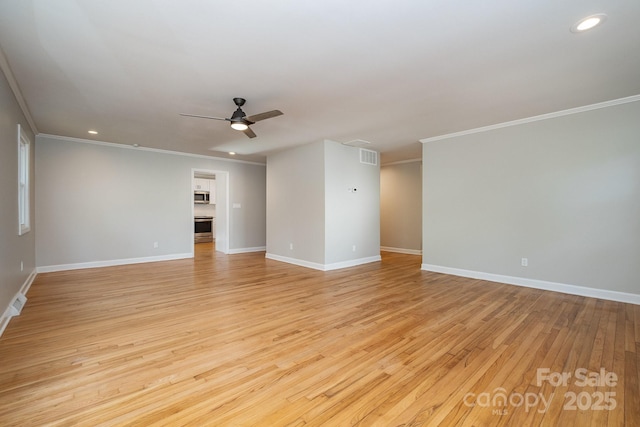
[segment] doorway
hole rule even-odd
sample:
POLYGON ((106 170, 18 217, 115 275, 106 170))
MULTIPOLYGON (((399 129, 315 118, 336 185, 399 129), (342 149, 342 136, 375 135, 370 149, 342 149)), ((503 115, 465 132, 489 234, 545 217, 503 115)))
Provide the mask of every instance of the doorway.
MULTIPOLYGON (((206 209, 207 215, 213 216, 213 222, 212 231, 215 242, 215 251, 229 254, 230 229, 229 212, 229 171, 224 171, 193 168, 191 172, 191 192, 196 191, 196 180, 207 179, 211 187, 208 191, 212 194, 213 200, 206 209)), ((192 220, 205 209, 202 205, 197 205, 191 201, 192 211, 192 220)), ((195 233, 193 233, 193 240, 192 244, 195 244, 195 233)))

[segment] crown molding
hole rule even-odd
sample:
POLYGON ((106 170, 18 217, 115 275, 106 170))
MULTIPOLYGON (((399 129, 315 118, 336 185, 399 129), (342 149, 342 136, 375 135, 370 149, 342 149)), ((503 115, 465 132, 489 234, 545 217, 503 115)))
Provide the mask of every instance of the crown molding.
POLYGON ((16 80, 6 57, 3 50, 0 47, 0 69, 4 75, 15 98, 30 128, 34 135, 38 135, 38 131, 32 116, 16 80))
POLYGON ((485 132, 498 129, 550 119, 609 107, 629 103, 640 101, 640 94, 627 97, 569 109, 540 115, 522 119, 476 128, 458 132, 420 139, 421 144, 427 143, 468 135, 485 132))
POLYGON ((404 164, 411 163, 419 162, 421 163, 422 162, 422 158, 415 158, 413 159, 409 159, 405 160, 397 161, 381 164, 381 167, 388 166, 404 164))
POLYGON ((247 164, 262 166, 266 166, 266 163, 254 162, 237 159, 232 159, 221 157, 174 151, 140 146, 136 147, 132 145, 80 138, 71 137, 40 133, 37 137, 59 140, 69 142, 80 143, 104 146, 112 148, 117 148, 151 152, 179 156, 223 161, 227 162, 247 164))

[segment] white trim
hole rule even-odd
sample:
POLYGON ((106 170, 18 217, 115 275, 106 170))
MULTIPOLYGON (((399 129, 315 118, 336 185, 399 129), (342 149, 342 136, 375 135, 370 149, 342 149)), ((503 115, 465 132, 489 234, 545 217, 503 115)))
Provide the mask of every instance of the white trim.
MULTIPOLYGON (((222 250, 220 250, 219 245, 216 244, 216 250, 228 254, 232 240, 231 231, 231 176, 230 172, 224 172, 225 180, 224 187, 225 197, 224 215, 223 219, 226 219, 225 227, 226 237, 226 242, 224 242, 222 250)), ((216 186, 216 234, 219 226, 217 219, 219 217, 218 212, 220 207, 218 202, 219 198, 219 192, 216 186)), ((219 240, 215 235, 214 237, 218 242, 219 240)))
POLYGON ((30 288, 37 275, 37 270, 34 268, 27 278, 25 282, 20 289, 20 293, 26 296, 26 295, 30 288))
MULTIPOLYGON (((214 220, 221 217, 225 220, 225 231, 226 245, 216 245, 216 250, 225 254, 229 254, 229 245, 231 240, 230 215, 231 217, 230 206, 230 181, 231 179, 229 171, 213 169, 192 168, 190 178, 190 193, 193 193, 195 179, 195 175, 199 173, 203 173, 211 175, 224 175, 225 187, 224 192, 225 196, 223 205, 225 206, 225 210, 220 210, 219 193, 216 188, 215 199, 216 197, 216 217, 214 220)), ((191 216, 189 220, 193 225, 195 205, 191 199, 190 202, 191 216)), ((193 232, 190 232, 192 241, 191 246, 195 245, 195 236, 193 232)), ((220 181, 218 176, 218 178, 215 185, 217 186, 220 181)), ((220 229, 216 223, 216 231, 220 229)), ((216 234, 212 237, 216 240, 216 234)))
POLYGON ((262 252, 266 251, 266 246, 261 246, 259 247, 250 247, 244 248, 230 249, 228 250, 228 254, 252 253, 255 252, 262 252))
POLYGON ((11 304, 14 300, 12 298, 11 302, 4 312, 2 316, 0 316, 0 338, 9 323, 9 322, 13 316, 11 314, 11 304))
POLYGON ((422 255, 422 250, 410 249, 400 248, 381 246, 380 249, 382 251, 397 253, 413 255, 422 255))
POLYGON ((278 255, 269 253, 265 253, 265 258, 273 260, 287 263, 322 271, 327 271, 339 269, 356 266, 368 263, 380 261, 381 259, 380 255, 352 260, 329 264, 322 264, 278 255))
POLYGON ((557 292, 588 297, 596 298, 640 305, 640 294, 636 294, 572 285, 553 282, 487 273, 454 268, 427 264, 421 264, 421 270, 453 275, 502 283, 557 292))
POLYGON ((231 159, 223 157, 219 157, 212 155, 206 155, 189 153, 141 146, 135 147, 128 144, 115 143, 103 141, 80 138, 61 136, 41 133, 37 136, 64 141, 89 144, 109 147, 114 148, 120 148, 158 153, 172 155, 223 161, 248 164, 262 166, 266 167, 266 163, 255 162, 236 159, 231 159))
POLYGON ((311 262, 294 258, 288 257, 272 254, 267 252, 264 258, 273 260, 287 263, 300 266, 314 269, 324 271, 324 266, 323 264, 311 262))
POLYGON ((31 205, 30 201, 31 197, 31 175, 33 168, 31 164, 31 142, 22 130, 22 126, 17 123, 18 178, 18 186, 17 190, 18 196, 18 235, 21 236, 27 233, 31 230, 31 205))
POLYGON ((417 158, 413 159, 410 159, 406 160, 398 161, 387 163, 381 164, 381 167, 388 166, 404 164, 418 162, 422 163, 422 158, 417 158))
POLYGON ((34 135, 38 135, 38 130, 28 107, 6 57, 1 48, 0 50, 0 67, 18 104, 18 105, 24 116, 30 128, 34 135))
POLYGON ((43 273, 72 270, 115 266, 153 262, 177 260, 182 259, 191 258, 195 257, 193 253, 182 253, 178 254, 173 254, 157 256, 134 258, 109 260, 57 265, 43 266, 37 267, 37 273, 43 273))
POLYGON ((13 305, 16 300, 20 300, 24 306, 27 300, 26 295, 31 285, 35 279, 37 275, 35 268, 29 275, 19 290, 4 311, 4 312, 0 318, 0 338, 9 323, 10 319, 19 313, 16 314, 15 309, 13 305))
POLYGON ((544 120, 600 109, 638 101, 640 101, 640 95, 635 95, 627 97, 570 109, 540 115, 531 117, 472 129, 421 139, 419 141, 424 144, 425 143, 437 141, 478 133, 529 123, 544 120))
POLYGON ((377 262, 381 261, 381 256, 379 255, 374 256, 345 261, 329 264, 325 264, 325 271, 335 270, 345 268, 356 266, 369 263, 377 262))

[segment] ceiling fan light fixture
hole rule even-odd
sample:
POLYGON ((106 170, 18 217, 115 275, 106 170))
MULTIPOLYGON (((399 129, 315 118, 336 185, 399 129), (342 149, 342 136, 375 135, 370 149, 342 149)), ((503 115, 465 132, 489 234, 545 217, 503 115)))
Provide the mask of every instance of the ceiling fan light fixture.
POLYGON ((232 128, 239 131, 243 131, 248 129, 248 125, 242 122, 232 122, 231 125, 232 128))

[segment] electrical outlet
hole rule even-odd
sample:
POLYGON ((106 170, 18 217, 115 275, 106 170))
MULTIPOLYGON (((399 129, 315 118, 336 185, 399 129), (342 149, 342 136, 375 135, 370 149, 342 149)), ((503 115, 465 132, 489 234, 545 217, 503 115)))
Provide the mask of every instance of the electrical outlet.
POLYGON ((355 252, 356 252, 356 245, 353 245, 352 247, 352 251, 355 252))
POLYGON ((521 266, 526 267, 528 266, 528 258, 521 258, 521 266))
POLYGON ((289 248, 291 250, 293 250, 293 243, 290 243, 289 248))
POLYGON ((159 246, 158 242, 154 242, 153 244, 153 248, 158 248, 159 246))
POLYGON ((24 271, 24 265, 23 261, 21 261, 20 266, 20 270, 21 272, 24 271))

